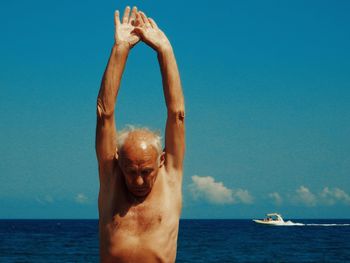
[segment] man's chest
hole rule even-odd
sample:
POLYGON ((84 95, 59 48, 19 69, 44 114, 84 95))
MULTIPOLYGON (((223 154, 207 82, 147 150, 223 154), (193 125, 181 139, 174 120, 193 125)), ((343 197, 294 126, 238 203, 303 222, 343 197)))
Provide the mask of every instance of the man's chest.
POLYGON ((171 198, 168 193, 161 195, 149 201, 134 205, 135 204, 124 207, 114 215, 110 225, 113 229, 114 234, 118 234, 118 232, 128 233, 130 235, 138 235, 136 236, 152 234, 172 227, 172 225, 177 224, 180 215, 179 206, 177 198, 171 198))

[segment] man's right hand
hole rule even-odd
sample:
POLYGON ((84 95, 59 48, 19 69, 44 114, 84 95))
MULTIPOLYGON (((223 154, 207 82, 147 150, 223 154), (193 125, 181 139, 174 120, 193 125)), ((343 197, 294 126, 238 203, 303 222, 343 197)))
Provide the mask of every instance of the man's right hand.
POLYGON ((125 9, 124 14, 121 22, 120 23, 119 10, 115 10, 115 44, 118 46, 122 46, 127 47, 130 49, 136 44, 140 41, 140 37, 133 32, 135 28, 134 25, 136 19, 137 9, 138 8, 134 7, 133 8, 130 16, 130 8, 128 5, 125 9))
POLYGON ((168 39, 164 33, 164 32, 160 30, 155 22, 152 18, 148 18, 143 12, 137 12, 134 32, 148 45, 158 52, 162 51, 164 49, 171 48, 171 45, 168 39))

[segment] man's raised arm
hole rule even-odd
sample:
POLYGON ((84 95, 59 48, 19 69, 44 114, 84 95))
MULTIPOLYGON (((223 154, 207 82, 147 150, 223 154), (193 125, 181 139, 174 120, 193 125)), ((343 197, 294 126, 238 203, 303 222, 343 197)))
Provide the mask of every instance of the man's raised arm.
POLYGON ((153 19, 149 18, 142 12, 137 12, 137 26, 135 30, 142 40, 157 52, 162 76, 163 87, 167 110, 167 119, 165 137, 165 165, 167 169, 182 170, 185 148, 185 127, 184 123, 185 113, 184 100, 179 73, 174 53, 171 45, 165 34, 160 30, 153 19))
POLYGON ((130 17, 130 7, 126 7, 121 23, 119 16, 119 11, 115 11, 115 43, 112 49, 110 57, 105 71, 103 77, 97 100, 97 117, 96 140, 96 152, 99 164, 100 178, 101 176, 112 172, 114 160, 116 152, 116 131, 114 111, 116 99, 119 89, 121 79, 125 66, 129 50, 139 41, 139 37, 132 33, 134 29, 133 25, 135 20, 137 11, 135 6, 133 9, 130 17))

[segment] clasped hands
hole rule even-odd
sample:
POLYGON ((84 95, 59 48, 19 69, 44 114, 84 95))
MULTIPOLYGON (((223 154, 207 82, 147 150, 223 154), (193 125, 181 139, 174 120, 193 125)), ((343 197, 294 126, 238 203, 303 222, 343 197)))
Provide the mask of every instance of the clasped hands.
POLYGON ((145 13, 141 11, 138 11, 136 7, 132 7, 132 11, 128 5, 125 9, 124 14, 121 21, 120 18, 119 12, 117 9, 115 12, 115 45, 130 49, 134 46, 141 40, 151 47, 158 53, 167 48, 171 48, 170 43, 164 32, 159 29, 155 21, 151 18, 147 17, 145 13))

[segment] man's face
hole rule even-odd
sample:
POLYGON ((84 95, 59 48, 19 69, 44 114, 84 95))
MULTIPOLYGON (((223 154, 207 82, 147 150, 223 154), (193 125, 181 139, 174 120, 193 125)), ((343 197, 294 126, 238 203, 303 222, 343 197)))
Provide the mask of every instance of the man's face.
POLYGON ((151 192, 153 186, 156 180, 160 165, 159 158, 158 154, 155 148, 149 145, 145 142, 138 142, 133 145, 125 144, 121 152, 120 151, 119 161, 120 167, 123 173, 126 185, 130 193, 138 197, 143 197, 147 195, 151 192))

